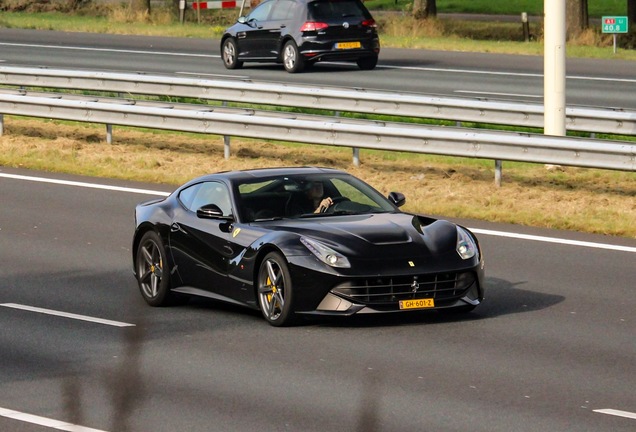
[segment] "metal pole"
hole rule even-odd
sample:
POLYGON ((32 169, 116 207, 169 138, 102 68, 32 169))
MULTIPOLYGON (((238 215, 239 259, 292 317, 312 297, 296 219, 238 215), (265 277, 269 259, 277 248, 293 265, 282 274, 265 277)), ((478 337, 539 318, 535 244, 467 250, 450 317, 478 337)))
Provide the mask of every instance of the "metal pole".
POLYGON ((527 12, 522 12, 521 17, 523 31, 524 39, 525 42, 529 42, 530 36, 529 27, 528 16, 527 12))
MULTIPOLYGON (((355 167, 359 167, 360 165, 360 149, 353 146, 352 151, 352 155, 353 157, 352 162, 355 167)), ((340 117, 340 111, 336 111, 335 110, 334 115, 336 118, 340 117)))
MULTIPOLYGON (((243 16, 243 12, 246 0, 243 0, 241 6, 239 13, 239 17, 243 16)), ((251 6, 251 3, 250 4, 251 6)))
POLYGON ((497 187, 501 187, 502 181, 502 161, 500 160, 495 160, 495 183, 497 187))
POLYGON ((2 114, 0 114, 0 136, 2 136, 4 131, 4 115, 2 114))
MULTIPOLYGON (((230 157, 230 149, 231 145, 230 140, 230 136, 226 135, 223 136, 224 144, 224 159, 229 161, 230 157)), ((223 101, 222 104, 223 107, 227 107, 228 104, 227 101, 223 101)))
POLYGON ((113 142, 112 125, 111 124, 107 124, 106 127, 107 138, 107 142, 108 144, 112 144, 113 142))
POLYGON ((613 53, 616 54, 617 50, 617 35, 615 32, 613 35, 613 53))
POLYGON ((186 0, 179 0, 179 6, 180 22, 183 26, 184 22, 185 14, 186 0))
POLYGON ((544 49, 544 135, 566 136, 565 107, 565 90, 566 82, 565 78, 566 42, 566 0, 544 0, 544 12, 545 16, 544 23, 545 44, 544 49))

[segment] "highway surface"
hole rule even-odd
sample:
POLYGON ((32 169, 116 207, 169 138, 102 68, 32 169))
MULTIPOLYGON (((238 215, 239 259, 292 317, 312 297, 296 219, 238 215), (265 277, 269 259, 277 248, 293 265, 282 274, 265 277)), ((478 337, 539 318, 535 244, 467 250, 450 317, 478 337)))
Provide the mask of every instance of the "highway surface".
POLYGON ((274 329, 255 312, 201 300, 173 308, 151 308, 143 302, 132 275, 130 245, 134 204, 170 192, 173 187, 0 168, 0 431, 30 432, 58 430, 107 431, 436 431, 522 431, 633 432, 636 428, 636 240, 463 221, 478 232, 487 262, 487 300, 467 318, 444 318, 436 313, 313 321, 299 327, 274 329))
MULTIPOLYGON (((242 69, 228 71, 223 66, 219 54, 219 41, 212 39, 193 39, 54 32, 11 29, 0 29, 0 65, 118 71, 203 77, 301 83, 323 86, 342 86, 471 98, 476 97, 541 103, 543 99, 543 57, 449 52, 382 48, 379 65, 374 71, 361 71, 353 64, 321 63, 303 74, 286 74, 281 65, 261 64, 249 64, 242 69)), ((636 67, 634 62, 615 60, 569 59, 567 63, 567 104, 636 109, 636 100, 633 96, 636 85, 636 67)))

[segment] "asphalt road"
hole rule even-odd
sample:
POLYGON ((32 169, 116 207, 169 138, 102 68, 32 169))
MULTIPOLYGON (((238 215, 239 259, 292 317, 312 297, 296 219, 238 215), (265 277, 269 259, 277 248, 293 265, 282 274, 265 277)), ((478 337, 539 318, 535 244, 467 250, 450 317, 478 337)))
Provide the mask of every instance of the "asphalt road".
POLYGON ((203 300, 172 308, 149 308, 142 300, 132 275, 130 246, 134 204, 156 196, 149 192, 89 188, 81 184, 44 183, 10 175, 67 180, 167 192, 171 187, 0 168, 0 431, 48 431, 59 421, 104 431, 471 431, 565 431, 616 432, 636 430, 636 292, 636 244, 635 240, 463 221, 478 231, 487 258, 487 301, 467 318, 444 318, 435 313, 317 321, 293 328, 274 329, 256 313, 203 300), (518 234, 562 239, 564 243, 551 243, 536 237, 520 238, 518 234), (55 311, 76 316, 50 315, 55 311), (513 237, 502 237, 500 232, 513 233, 513 237))
MULTIPOLYGON (((341 86, 449 96, 526 101, 542 103, 543 97, 543 57, 383 48, 380 55, 379 65, 374 71, 361 71, 353 64, 322 63, 302 74, 286 74, 281 65, 249 64, 241 70, 228 71, 223 66, 219 54, 219 41, 211 39, 193 39, 54 32, 11 29, 0 29, 0 65, 118 71, 193 76, 309 84, 321 86, 341 86)), ((567 59, 567 105, 603 106, 636 110, 636 100, 633 96, 636 83, 636 69, 634 62, 613 60, 567 59)))

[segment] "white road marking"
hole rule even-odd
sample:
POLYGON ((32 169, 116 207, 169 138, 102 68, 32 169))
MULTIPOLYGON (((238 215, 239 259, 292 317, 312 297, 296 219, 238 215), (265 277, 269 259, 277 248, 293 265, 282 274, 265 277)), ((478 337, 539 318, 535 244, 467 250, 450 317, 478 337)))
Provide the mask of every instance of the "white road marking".
POLYGON ((175 74, 180 75, 196 76, 213 77, 227 78, 236 79, 243 79, 241 80, 251 79, 251 77, 249 76, 243 75, 239 75, 217 74, 205 73, 185 72, 175 72, 175 74))
POLYGON ((611 409, 597 409, 599 410, 594 410, 594 412, 615 416, 628 418, 636 420, 636 413, 630 412, 611 409))
POLYGON ((468 94, 490 95, 495 96, 506 96, 515 97, 536 98, 541 98, 544 96, 525 94, 504 93, 490 92, 479 91, 461 90, 456 90, 455 93, 468 94))
POLYGON ((56 420, 34 415, 8 409, 0 407, 0 416, 11 419, 29 423, 49 428, 71 432, 106 432, 102 430, 91 428, 56 420))
POLYGON ((10 308, 45 314, 50 315, 68 318, 96 323, 118 327, 132 327, 136 324, 132 324, 109 320, 87 316, 63 312, 47 309, 35 307, 12 303, 2 303, 0 306, 10 308))
POLYGON ((0 177, 37 182, 48 183, 71 186, 89 188, 108 190, 112 191, 133 193, 151 195, 167 196, 171 193, 166 192, 151 190, 132 188, 120 187, 108 185, 63 180, 29 176, 16 175, 5 173, 0 173, 0 177))
MULTIPOLYGON (((522 234, 511 232, 504 232, 474 228, 470 228, 474 233, 486 235, 520 239, 576 246, 627 252, 636 253, 636 247, 631 247, 601 243, 579 241, 557 238, 522 234)), ((0 177, 31 181, 41 182, 65 185, 81 187, 102 189, 106 190, 154 195, 165 196, 170 194, 165 192, 142 189, 127 188, 96 184, 53 179, 0 173, 0 177)))
POLYGON ((526 240, 536 241, 574 246, 585 247, 618 251, 636 253, 636 247, 631 247, 616 245, 600 243, 580 241, 557 238, 531 235, 508 232, 494 231, 475 228, 470 228, 471 231, 477 234, 511 238, 526 240))
MULTIPOLYGON (((405 66, 378 65, 377 68, 397 69, 423 71, 450 73, 460 73, 480 75, 506 76, 543 78, 543 74, 531 73, 523 73, 505 72, 456 69, 434 68, 427 67, 405 66)), ((566 75, 566 79, 579 80, 617 82, 636 83, 636 79, 611 78, 603 77, 573 76, 566 75)))
POLYGON ((131 54, 140 54, 159 55, 185 57, 219 58, 220 55, 199 54, 191 53, 181 53, 157 51, 131 50, 119 49, 96 48, 84 47, 64 46, 33 44, 5 43, 0 43, 0 46, 28 47, 35 48, 57 49, 62 50, 88 51, 105 52, 111 52, 131 54))

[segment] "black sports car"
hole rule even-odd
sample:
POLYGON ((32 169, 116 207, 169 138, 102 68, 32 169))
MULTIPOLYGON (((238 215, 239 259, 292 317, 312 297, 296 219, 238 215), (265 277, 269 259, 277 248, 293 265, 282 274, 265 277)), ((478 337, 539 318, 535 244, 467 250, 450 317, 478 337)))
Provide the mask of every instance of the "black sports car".
POLYGON ((264 0, 245 17, 239 17, 238 21, 224 32, 221 42, 221 56, 227 69, 241 68, 244 62, 281 62, 289 73, 301 72, 306 66, 322 60, 355 61, 360 69, 370 70, 376 67, 380 46, 376 23, 361 0, 264 0))
POLYGON ((167 198, 144 203, 136 206, 136 228, 133 241, 134 269, 142 296, 151 306, 162 306, 189 295, 198 295, 259 309, 270 324, 280 326, 291 324, 302 315, 344 315, 431 310, 468 312, 481 303, 484 295, 484 263, 477 239, 468 229, 446 221, 402 212, 397 208, 406 202, 403 194, 393 192, 386 198, 360 179, 339 170, 303 167, 223 172, 197 178, 180 187, 167 198))

